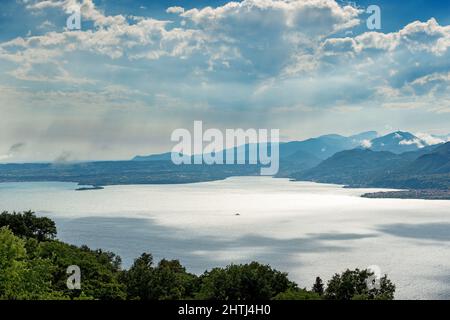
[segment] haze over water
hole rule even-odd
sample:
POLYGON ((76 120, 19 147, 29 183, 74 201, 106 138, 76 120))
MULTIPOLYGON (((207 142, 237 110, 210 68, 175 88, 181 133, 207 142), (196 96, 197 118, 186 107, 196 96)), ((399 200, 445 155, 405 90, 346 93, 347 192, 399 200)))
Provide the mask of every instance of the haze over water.
POLYGON ((71 183, 0 183, 0 210, 18 211, 30 209, 57 221, 59 239, 77 245, 86 244, 91 247, 113 251, 122 257, 124 266, 129 267, 134 259, 144 252, 151 252, 157 261, 162 258, 180 259, 190 272, 200 273, 213 267, 256 260, 288 273, 302 287, 310 287, 318 275, 326 280, 335 273, 343 271, 347 268, 364 268, 377 264, 397 286, 396 299, 450 299, 450 201, 401 200, 391 199, 365 199, 358 196, 373 189, 345 189, 340 186, 299 182, 261 177, 238 177, 222 181, 182 185, 108 186, 104 190, 86 191, 73 191, 77 186, 71 183))

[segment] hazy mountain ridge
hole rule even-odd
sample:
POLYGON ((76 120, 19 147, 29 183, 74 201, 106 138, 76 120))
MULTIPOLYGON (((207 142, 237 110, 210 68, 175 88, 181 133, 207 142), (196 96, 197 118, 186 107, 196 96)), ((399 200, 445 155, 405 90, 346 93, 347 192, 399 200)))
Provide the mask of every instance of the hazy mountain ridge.
MULTIPOLYGON (((370 131, 347 137, 335 134, 331 134, 309 139, 302 141, 295 141, 279 143, 280 171, 277 176, 282 177, 287 177, 292 173, 309 169, 314 167, 324 160, 336 153, 343 150, 353 149, 361 145, 364 139, 377 136, 376 131, 370 131)), ((143 162, 148 161, 159 161, 163 160, 170 161, 172 152, 145 156, 136 156, 131 160, 143 162)), ((236 159, 240 156, 245 157, 247 165, 248 164, 250 144, 247 144, 233 148, 236 159)), ((191 156, 185 155, 187 161, 190 157, 192 162, 196 158, 201 158, 202 154, 191 156)), ((225 160, 228 149, 220 151, 225 160)), ((256 144, 256 149, 259 150, 260 145, 256 144)), ((262 147, 267 148, 266 144, 261 144, 262 147)), ((268 149, 270 155, 270 144, 268 149)))
MULTIPOLYGON (((299 141, 279 143, 280 157, 280 169, 276 177, 280 177, 310 181, 341 184, 356 187, 378 187, 412 189, 450 189, 450 142, 432 145, 410 133, 399 131, 380 137, 374 130, 347 137, 334 134, 299 141), (380 150, 387 149, 392 151, 380 150)), ((188 183, 223 179, 234 176, 246 176, 259 175, 260 165, 249 165, 249 144, 233 148, 234 153, 248 159, 244 165, 175 165, 171 162, 172 152, 146 156, 137 156, 130 161, 109 161, 59 164, 0 164, 0 182, 23 181, 68 181, 91 185, 135 184, 157 184, 188 183)), ((202 154, 193 156, 184 155, 187 159, 202 158, 202 154)), ((429 141, 444 141, 434 138, 429 141)), ((257 149, 266 145, 256 145, 257 149)), ((224 160, 227 151, 223 150, 224 160)))
POLYGON ((328 183, 344 184, 354 187, 378 187, 406 189, 450 189, 450 142, 441 145, 425 147, 421 149, 400 154, 384 151, 375 151, 367 149, 356 149, 339 152, 312 169, 293 174, 292 179, 328 183))
MULTIPOLYGON (((372 138, 376 138, 378 134, 376 131, 369 131, 347 137, 342 135, 334 134, 325 135, 301 141, 297 141, 283 142, 279 143, 280 159, 288 159, 293 160, 293 155, 298 153, 299 155, 303 153, 308 155, 308 157, 312 156, 318 159, 324 160, 338 152, 341 151, 355 148, 362 145, 365 140, 372 138)), ((149 161, 170 160, 172 152, 167 152, 160 154, 156 154, 145 156, 137 156, 132 159, 132 161, 149 161)), ((249 144, 233 148, 236 154, 240 154, 245 153, 247 160, 248 158, 248 154, 249 144)), ((221 150, 225 154, 227 150, 221 150)), ((202 155, 194 155, 194 157, 200 156, 202 155)), ((266 144, 261 144, 265 147, 266 147, 266 144)))
POLYGON ((363 186, 377 176, 389 174, 393 170, 399 168, 403 165, 409 163, 398 155, 388 152, 378 152, 367 149, 354 149, 337 153, 317 166, 304 172, 296 173, 292 177, 298 180, 309 180, 318 182, 344 184, 354 186, 363 186))
POLYGON ((441 174, 450 173, 450 141, 434 149, 431 153, 423 155, 417 158, 405 171, 408 170, 422 174, 441 174))

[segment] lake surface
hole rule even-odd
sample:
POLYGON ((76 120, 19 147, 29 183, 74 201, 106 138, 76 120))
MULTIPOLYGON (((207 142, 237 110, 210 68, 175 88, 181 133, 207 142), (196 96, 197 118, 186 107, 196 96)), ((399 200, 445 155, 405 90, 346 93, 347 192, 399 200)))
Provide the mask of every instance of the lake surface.
POLYGON ((238 177, 222 181, 182 185, 109 186, 102 190, 74 191, 77 186, 71 183, 0 183, 0 210, 18 211, 31 209, 57 221, 58 239, 78 245, 86 244, 92 248, 101 248, 115 252, 122 257, 124 266, 128 267, 142 252, 151 252, 157 261, 162 258, 179 259, 191 272, 200 273, 212 267, 255 260, 287 272, 302 287, 311 287, 317 275, 327 280, 335 273, 350 268, 365 268, 376 264, 397 286, 396 299, 450 299, 450 201, 401 200, 393 199, 367 199, 358 197, 363 193, 379 191, 375 189, 345 189, 340 186, 299 182, 263 177, 238 177))

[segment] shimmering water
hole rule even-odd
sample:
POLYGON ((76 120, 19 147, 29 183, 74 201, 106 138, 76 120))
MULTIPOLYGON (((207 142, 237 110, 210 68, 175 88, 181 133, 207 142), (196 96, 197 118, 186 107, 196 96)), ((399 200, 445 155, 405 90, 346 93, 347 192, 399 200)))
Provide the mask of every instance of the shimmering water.
POLYGON ((0 183, 0 210, 24 210, 31 209, 54 219, 57 223, 60 239, 77 245, 86 244, 93 248, 103 248, 119 254, 127 267, 143 252, 150 252, 157 258, 177 258, 192 272, 200 273, 212 267, 255 260, 269 264, 283 271, 288 271, 291 278, 304 287, 310 287, 317 275, 327 280, 332 274, 351 268, 364 268, 377 264, 397 285, 397 298, 416 299, 450 299, 450 201, 399 200, 391 199, 366 199, 358 197, 363 193, 374 190, 346 189, 333 185, 291 182, 287 180, 255 177, 241 177, 214 182, 179 185, 111 186, 103 190, 75 191, 76 185, 69 183, 0 183))

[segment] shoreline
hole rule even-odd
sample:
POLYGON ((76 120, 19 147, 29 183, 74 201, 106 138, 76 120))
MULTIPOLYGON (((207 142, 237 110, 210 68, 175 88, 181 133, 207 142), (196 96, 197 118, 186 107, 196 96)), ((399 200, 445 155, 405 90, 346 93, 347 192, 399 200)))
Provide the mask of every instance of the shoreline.
POLYGON ((363 198, 376 199, 408 199, 415 200, 413 199, 420 200, 450 200, 450 190, 406 190, 404 191, 392 191, 380 192, 366 193, 360 196, 363 198))

